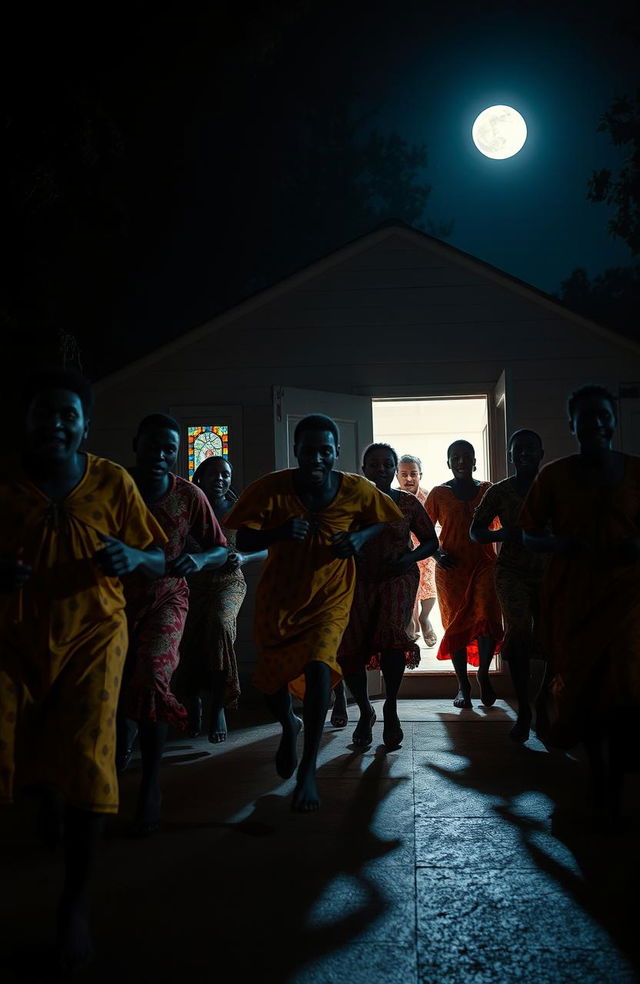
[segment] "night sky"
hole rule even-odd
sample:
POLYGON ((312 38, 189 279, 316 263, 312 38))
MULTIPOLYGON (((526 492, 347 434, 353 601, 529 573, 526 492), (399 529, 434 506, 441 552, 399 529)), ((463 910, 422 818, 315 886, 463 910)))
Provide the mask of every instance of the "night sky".
POLYGON ((555 293, 576 266, 592 275, 634 262, 627 246, 607 233, 608 208, 586 200, 587 182, 594 168, 619 166, 622 154, 595 128, 611 100, 638 87, 638 19, 631 2, 541 3, 427 4, 423 2, 282 2, 274 4, 219 3, 191 12, 177 6, 159 13, 132 8, 120 16, 110 7, 50 12, 48 20, 24 10, 4 38, 9 80, 6 112, 9 230, 14 242, 3 320, 16 338, 48 355, 62 327, 77 338, 84 368, 95 378, 198 324, 237 301, 389 219, 403 219, 427 230, 449 227, 448 242, 548 292, 555 293), (530 137, 520 154, 503 162, 485 159, 471 143, 470 128, 478 111, 496 102, 514 106, 526 119, 530 137), (384 139, 401 138, 405 164, 418 151, 408 171, 380 155, 372 194, 363 197, 361 173, 371 130, 384 139), (431 188, 423 211, 413 190, 424 183, 431 188))

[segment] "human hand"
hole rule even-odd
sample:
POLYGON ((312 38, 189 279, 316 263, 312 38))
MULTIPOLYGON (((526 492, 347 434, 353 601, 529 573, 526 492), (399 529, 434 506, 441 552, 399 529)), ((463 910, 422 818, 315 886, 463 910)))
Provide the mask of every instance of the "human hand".
POLYGON ((340 558, 344 559, 355 556, 361 549, 366 539, 362 531, 343 531, 332 535, 333 552, 340 558))
POLYGON ((299 517, 292 517, 280 526, 278 539, 284 541, 302 542, 306 539, 310 531, 311 525, 308 521, 299 517))
POLYGON ((185 577, 198 572, 202 569, 202 554, 183 553, 167 565, 167 575, 174 577, 185 577))
POLYGON ((517 526, 511 526, 513 527, 508 527, 506 531, 505 542, 521 545, 523 541, 522 534, 523 532, 521 527, 517 526))
POLYGON ((23 548, 19 548, 15 557, 0 557, 0 593, 9 593, 16 590, 20 590, 25 584, 32 572, 32 567, 24 563, 23 558, 23 548))
POLYGON ((104 547, 95 553, 94 559, 106 576, 120 577, 130 573, 138 567, 140 562, 140 552, 134 548, 128 546, 118 539, 98 533, 99 539, 104 543, 104 547))
POLYGON ((434 556, 437 564, 444 570, 452 570, 457 566, 457 562, 453 556, 439 551, 434 556))
POLYGON ((244 554, 235 551, 229 553, 228 558, 222 569, 225 572, 232 572, 237 570, 244 564, 246 559, 244 554))

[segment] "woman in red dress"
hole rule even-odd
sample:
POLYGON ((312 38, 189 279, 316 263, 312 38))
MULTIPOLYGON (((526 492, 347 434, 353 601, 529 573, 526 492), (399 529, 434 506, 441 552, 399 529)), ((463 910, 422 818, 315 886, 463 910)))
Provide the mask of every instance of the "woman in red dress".
POLYGON ((382 533, 364 546, 356 559, 357 571, 356 588, 349 621, 338 652, 338 658, 348 687, 358 704, 361 716, 353 735, 353 744, 367 748, 372 742, 372 727, 377 717, 368 697, 366 671, 367 666, 380 667, 385 681, 385 692, 383 741, 387 747, 398 747, 404 738, 397 712, 396 698, 406 665, 417 666, 420 659, 419 647, 409 637, 407 632, 411 619, 419 583, 417 562, 433 554, 439 544, 434 529, 425 510, 415 496, 391 487, 399 462, 395 450, 386 444, 373 444, 364 452, 362 469, 365 476, 394 501, 403 513, 403 518, 386 525, 382 533), (411 543, 411 532, 416 535, 420 545, 413 551, 411 543))
POLYGON ((474 480, 473 475, 476 465, 474 447, 468 442, 460 439, 450 446, 447 453, 448 466, 454 474, 452 479, 431 489, 425 506, 433 524, 440 524, 440 548, 436 555, 436 585, 444 633, 436 657, 441 660, 451 659, 457 676, 458 692, 453 703, 458 708, 471 708, 471 690, 466 664, 478 667, 477 676, 482 703, 489 707, 497 699, 489 679, 489 669, 497 645, 503 635, 500 605, 495 591, 494 574, 496 555, 493 544, 472 543, 469 533, 475 510, 491 483, 474 480))

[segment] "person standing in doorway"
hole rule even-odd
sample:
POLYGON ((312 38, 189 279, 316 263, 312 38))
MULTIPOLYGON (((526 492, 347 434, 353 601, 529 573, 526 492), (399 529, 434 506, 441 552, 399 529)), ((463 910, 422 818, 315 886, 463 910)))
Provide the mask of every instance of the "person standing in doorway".
POLYGON ((188 589, 186 577, 197 572, 221 567, 227 560, 228 552, 224 535, 204 493, 191 483, 173 474, 180 443, 180 426, 171 416, 153 413, 141 421, 133 444, 136 460, 133 476, 145 502, 168 538, 166 548, 167 568, 165 576, 149 585, 134 576, 126 583, 127 613, 130 629, 130 641, 120 718, 118 755, 120 767, 124 767, 130 751, 126 718, 136 721, 142 760, 142 775, 133 832, 143 837, 159 828, 161 807, 160 764, 170 725, 180 728, 186 727, 187 712, 172 693, 171 681, 179 661, 179 648, 188 608, 188 589), (190 549, 194 540, 198 550, 190 549))
POLYGON ((416 667, 420 660, 420 649, 407 635, 420 577, 416 563, 438 550, 438 540, 432 523, 416 496, 390 487, 398 467, 397 453, 389 444, 376 443, 364 451, 362 467, 364 476, 376 485, 378 490, 391 498, 401 511, 402 518, 386 525, 382 534, 363 547, 356 561, 357 574, 355 594, 348 625, 340 646, 338 658, 347 684, 359 707, 360 718, 353 735, 354 746, 369 747, 372 742, 372 729, 376 716, 367 693, 366 667, 381 669, 385 684, 383 743, 390 749, 399 747, 404 737, 397 710, 397 695, 406 666, 416 667), (415 535, 419 546, 412 548, 411 533, 415 535))
MULTIPOLYGON (((437 642, 437 636, 429 617, 436 603, 435 560, 432 556, 418 562, 420 580, 412 620, 411 633, 416 641, 421 631, 427 648, 434 648, 437 642)), ((397 480, 401 489, 415 495, 425 508, 428 492, 420 485, 423 475, 421 458, 408 454, 400 456, 397 473, 397 480)), ((418 547, 418 540, 412 532, 411 537, 414 549, 418 547)))
POLYGON ((225 526, 237 529, 237 549, 252 552, 268 549, 269 555, 256 593, 255 636, 259 655, 253 684, 266 695, 267 703, 283 729, 275 766, 281 778, 289 778, 297 768, 297 738, 303 723, 293 714, 291 694, 304 697, 304 746, 291 808, 303 812, 318 810, 319 800, 315 774, 318 749, 329 703, 331 686, 342 677, 336 654, 348 620, 355 584, 355 558, 366 542, 383 530, 383 524, 402 517, 398 507, 364 478, 333 469, 339 455, 339 432, 335 421, 324 415, 312 414, 299 421, 294 431, 294 451, 298 468, 276 471, 250 484, 225 518, 225 526))
MULTIPOLYGON (((495 571, 495 582, 505 624, 505 635, 500 654, 508 664, 518 703, 517 721, 509 734, 515 742, 527 742, 530 733, 531 715, 529 688, 531 658, 543 659, 538 630, 541 586, 547 559, 544 554, 531 552, 523 544, 519 517, 524 500, 538 472, 544 453, 540 436, 534 431, 523 429, 515 432, 509 440, 508 456, 516 474, 491 486, 476 509, 470 533, 471 539, 480 544, 501 543, 495 571), (500 529, 495 528, 495 519, 500 521, 500 529)), ((542 731, 542 721, 536 720, 536 728, 542 731)), ((539 701, 538 714, 544 704, 539 701)))
POLYGON ((180 689, 189 696, 189 729, 192 736, 199 735, 202 724, 202 704, 199 691, 207 691, 210 695, 208 719, 208 738, 211 743, 224 742, 227 736, 226 709, 237 707, 240 689, 235 643, 237 631, 236 621, 247 590, 242 568, 248 563, 265 560, 268 552, 242 553, 236 549, 236 532, 225 527, 225 518, 238 498, 231 486, 233 472, 231 462, 224 456, 212 456, 205 459, 195 471, 191 482, 204 492, 226 538, 229 554, 224 566, 193 574, 188 578, 189 592, 189 610, 181 644, 180 689))
POLYGON ((469 532, 475 509, 490 486, 490 482, 481 482, 472 477, 476 467, 475 451, 471 443, 465 440, 457 440, 447 450, 447 464, 454 475, 451 480, 433 488, 427 498, 426 509, 434 525, 440 523, 440 548, 436 553, 436 585, 442 621, 445 631, 436 656, 441 660, 452 660, 458 683, 458 691, 453 703, 458 708, 471 708, 471 688, 467 670, 468 663, 478 668, 477 675, 482 704, 489 707, 497 700, 488 675, 496 647, 503 634, 500 608, 495 588, 494 575, 497 554, 492 544, 479 544, 471 541, 469 532))

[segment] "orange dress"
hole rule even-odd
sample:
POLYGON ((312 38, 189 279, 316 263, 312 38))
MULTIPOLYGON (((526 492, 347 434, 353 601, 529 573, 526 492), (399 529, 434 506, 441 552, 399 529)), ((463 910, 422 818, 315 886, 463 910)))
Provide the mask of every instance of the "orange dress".
POLYGON ((100 813, 117 813, 118 786, 115 768, 115 717, 127 645, 124 590, 119 578, 106 576, 93 558, 103 544, 98 535, 112 536, 140 549, 167 541, 128 473, 116 463, 88 454, 85 475, 61 503, 54 504, 13 463, 0 467, 0 525, 3 553, 13 557, 22 548, 24 561, 34 569, 22 590, 0 596, 0 802, 11 802, 14 789, 37 783, 55 786, 71 806, 100 813))
POLYGON ((503 636, 501 611, 495 588, 494 575, 497 555, 492 544, 477 544, 470 539, 469 532, 475 509, 492 483, 481 482, 473 499, 469 501, 460 500, 449 485, 442 484, 433 488, 427 498, 426 509, 433 523, 441 525, 440 544, 442 552, 453 555, 457 567, 447 571, 436 565, 436 587, 442 623, 445 631, 436 656, 440 660, 451 659, 453 652, 466 649, 468 664, 479 666, 478 637, 492 637, 498 645, 503 636))
POLYGON ((604 719, 620 708, 640 705, 640 564, 615 564, 609 560, 613 548, 626 539, 640 536, 640 457, 625 455, 624 479, 609 489, 586 487, 580 473, 578 454, 549 463, 535 479, 523 506, 520 521, 524 530, 535 534, 549 523, 553 533, 586 541, 593 548, 591 553, 572 555, 552 554, 543 580, 541 631, 554 673, 552 685, 555 707, 552 741, 563 747, 571 747, 583 737, 591 720, 604 719))
POLYGON ((326 663, 332 669, 332 686, 341 679, 342 673, 337 660, 337 650, 348 622, 355 587, 356 567, 354 558, 342 559, 335 555, 332 538, 335 534, 355 530, 372 524, 402 519, 403 514, 393 501, 362 476, 337 472, 342 481, 334 500, 322 510, 312 514, 297 496, 293 480, 294 469, 286 469, 265 476, 248 486, 223 520, 228 528, 274 529, 294 517, 307 518, 313 530, 304 542, 278 541, 270 546, 256 594, 254 630, 258 653, 258 660, 253 682, 265 694, 274 694, 286 684, 297 697, 304 694, 304 666, 315 660, 326 663))

